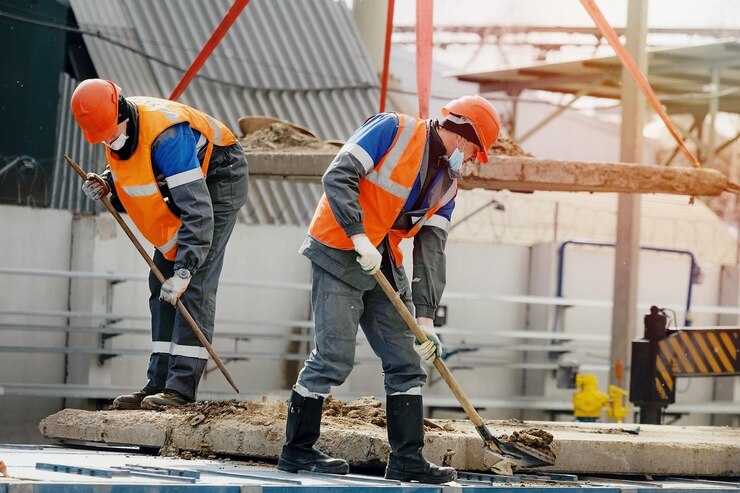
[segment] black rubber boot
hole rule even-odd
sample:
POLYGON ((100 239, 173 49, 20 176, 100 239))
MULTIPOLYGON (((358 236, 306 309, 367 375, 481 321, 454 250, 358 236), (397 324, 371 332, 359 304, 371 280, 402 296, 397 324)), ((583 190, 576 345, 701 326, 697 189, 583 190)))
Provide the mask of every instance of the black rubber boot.
POLYGON ((422 395, 395 395, 387 397, 386 407, 388 438, 391 449, 385 474, 385 478, 403 481, 417 481, 423 483, 439 484, 454 481, 457 477, 457 473, 453 468, 436 466, 424 458, 422 451, 424 440, 422 395))
POLYGON ((286 440, 277 467, 280 470, 296 473, 301 470, 337 474, 349 474, 349 465, 345 460, 333 458, 317 450, 313 447, 320 435, 320 426, 323 404, 323 398, 309 398, 301 396, 293 390, 289 404, 286 428, 286 440))

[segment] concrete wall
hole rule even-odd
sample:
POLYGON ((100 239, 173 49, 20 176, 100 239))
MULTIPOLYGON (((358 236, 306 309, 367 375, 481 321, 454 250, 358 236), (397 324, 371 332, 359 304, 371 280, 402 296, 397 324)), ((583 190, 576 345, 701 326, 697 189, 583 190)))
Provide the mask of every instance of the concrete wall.
MULTIPOLYGON (((72 214, 65 211, 55 211, 0 205, 0 267, 68 270, 70 262, 70 242, 72 223, 72 214)), ((68 310, 69 284, 68 279, 0 275, 0 307, 7 311, 52 310, 68 310)), ((30 436, 40 439, 35 429, 38 420, 62 408, 62 399, 50 399, 31 397, 0 396, 0 441, 7 442, 27 441, 30 436)), ((53 383, 63 383, 65 376, 64 354, 27 353, 19 351, 2 351, 0 355, 0 383, 22 382, 30 384, 53 383)), ((0 347, 63 347, 65 343, 65 332, 8 331, 2 330, 0 334, 0 347)), ((2 315, 0 323, 23 325, 64 324, 66 319, 59 317, 31 317, 23 315, 2 315)))
MULTIPOLYGON (((1 206, 0 217, 3 227, 0 239, 0 267, 106 272, 137 278, 113 284, 99 280, 0 274, 0 305, 3 310, 74 311, 99 314, 97 318, 79 317, 68 320, 71 326, 95 326, 104 324, 145 329, 144 335, 121 335, 104 342, 106 348, 149 348, 147 266, 109 215, 72 217, 68 212, 1 206)), ((553 306, 469 299, 494 295, 556 295, 557 245, 519 246, 451 242, 448 246, 448 285, 442 303, 448 305, 448 324, 440 330, 446 343, 481 344, 481 351, 453 356, 447 363, 471 399, 503 399, 525 395, 568 401, 571 392, 554 388, 553 371, 510 369, 501 365, 524 362, 553 362, 547 352, 501 350, 492 345, 523 342, 496 335, 509 330, 550 330, 557 325, 553 306)), ((309 291, 310 263, 296 252, 305 234, 304 228, 237 226, 228 247, 218 298, 215 349, 220 353, 254 354, 248 361, 228 362, 228 368, 245 396, 289 390, 310 344, 291 344, 284 338, 265 338, 258 335, 309 334, 296 323, 310 321, 309 291), (231 281, 293 282, 295 288, 236 286, 231 281), (298 361, 288 362, 280 358, 287 352, 298 353, 298 361), (240 341, 218 334, 239 333, 240 341)), ((613 274, 613 250, 570 245, 566 250, 563 290, 566 297, 602 301, 599 307, 573 307, 562 310, 562 331, 600 336, 600 341, 569 343, 573 357, 600 378, 602 389, 605 385, 613 274)), ((115 357, 101 364, 95 355, 69 354, 67 379, 63 354, 22 353, 0 352, 0 383, 45 384, 73 383, 93 386, 138 389, 145 383, 146 356, 115 357)), ((685 304, 689 273, 687 257, 673 254, 642 253, 639 302, 680 308, 685 304)), ((90 406, 88 401, 0 396, 0 442, 39 441, 35 426, 39 419, 65 406, 90 406)), ((65 332, 35 332, 2 330, 2 346, 101 347, 100 336, 79 331, 65 332)), ((338 394, 383 395, 381 365, 360 334, 356 367, 346 384, 334 390, 338 394)), ((732 272, 714 265, 702 265, 703 282, 693 286, 693 305, 732 305, 738 292, 726 287, 720 294, 721 278, 735 279, 732 272)), ((681 403, 704 402, 714 398, 737 399, 736 391, 713 387, 711 379, 679 380, 677 398, 681 403)), ((0 323, 67 325, 63 317, 36 317, 5 313, 0 316, 0 323)), ((217 370, 206 375, 200 389, 226 391, 229 385, 217 370)), ((425 391, 428 396, 453 399, 449 391, 435 375, 425 391)), ((717 325, 718 315, 695 313, 694 325, 717 325)), ((521 417, 518 411, 493 409, 480 413, 492 417, 521 417)), ((407 267, 411 271, 411 241, 404 242, 407 267)), ((709 423, 704 417, 682 418, 681 423, 709 423)), ((684 314, 678 312, 680 326, 684 314)))
MULTIPOLYGON (((279 360, 279 355, 289 350, 287 341, 273 338, 255 337, 255 333, 288 334, 292 327, 276 327, 263 321, 307 321, 310 313, 308 291, 231 285, 227 282, 242 279, 272 282, 309 282, 310 263, 296 252, 306 232, 301 228, 244 226, 236 225, 227 248, 217 300, 217 320, 213 347, 219 353, 250 352, 266 354, 270 359, 258 358, 228 363, 228 368, 243 393, 259 394, 282 388, 295 380, 295 366, 279 360), (235 338, 218 337, 219 332, 238 333, 244 339, 236 343, 235 338)), ((74 240, 85 244, 74 252, 90 251, 75 257, 72 270, 88 270, 142 275, 145 279, 148 274, 148 266, 113 220, 106 215, 80 219, 74 240)), ((148 356, 136 356, 110 359, 101 366, 95 357, 81 357, 87 362, 87 374, 83 371, 75 383, 130 387, 137 390, 144 386, 148 356)), ((112 313, 133 316, 112 325, 149 328, 148 282, 144 279, 117 283, 112 288, 112 313)), ((106 305, 106 281, 74 280, 77 285, 73 306, 77 309, 104 312, 106 305)), ((148 335, 122 335, 109 340, 106 348, 150 348, 151 344, 148 335)), ((201 386, 202 390, 228 391, 231 387, 214 365, 210 364, 201 386)), ((89 345, 96 336, 83 336, 89 345)))
MULTIPOLYGON (((640 269, 638 295, 637 337, 642 337, 644 329, 643 318, 651 304, 661 307, 675 307, 679 327, 684 325, 690 274, 690 262, 688 256, 676 253, 643 251, 640 256, 640 269)), ((609 248, 575 245, 565 247, 563 277, 563 296, 567 298, 610 302, 613 296, 614 264, 614 250, 609 248)), ((609 336, 611 329, 611 308, 572 306, 562 310, 562 322, 556 327, 565 334, 597 334, 609 336)), ((583 366, 582 371, 594 374, 598 377, 601 390, 607 389, 609 342, 579 343, 577 350, 567 354, 567 358, 576 360, 583 366)), ((702 275, 701 283, 692 285, 692 307, 718 305, 721 267, 714 265, 700 265, 702 275)), ((713 401, 714 378, 681 378, 677 380, 676 401, 685 404, 713 401)), ((557 272, 557 244, 534 246, 534 255, 541 261, 533 265, 530 277, 535 280, 541 279, 543 285, 552 285, 553 272, 557 272)), ((553 374, 545 374, 536 391, 557 400, 570 400, 571 391, 556 388, 553 374)), ((717 326, 719 316, 708 313, 693 313, 693 326, 717 326)), ((539 307, 532 310, 538 313, 537 321, 546 320, 550 327, 555 327, 555 309, 539 307)), ((681 418, 681 424, 710 424, 707 416, 690 416, 681 418)), ((629 388, 629 368, 626 367, 624 387, 629 388)), ((737 377, 721 377, 726 380, 737 377)))

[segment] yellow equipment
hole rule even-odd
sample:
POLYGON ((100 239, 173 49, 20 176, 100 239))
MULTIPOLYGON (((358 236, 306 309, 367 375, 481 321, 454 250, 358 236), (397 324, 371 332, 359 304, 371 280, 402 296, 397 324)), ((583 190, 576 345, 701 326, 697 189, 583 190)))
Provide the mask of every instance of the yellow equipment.
POLYGON ((629 412, 629 408, 624 405, 624 399, 627 395, 627 391, 624 389, 615 385, 610 385, 608 388, 609 405, 607 408, 607 417, 614 419, 617 423, 621 423, 624 417, 626 417, 629 412))
POLYGON ((576 377, 576 386, 579 390, 573 394, 574 415, 578 421, 595 421, 601 417, 602 411, 609 401, 609 396, 598 390, 598 385, 597 376, 590 374, 578 374, 576 377))
MULTIPOLYGON (((601 418, 604 406, 607 408, 607 416, 620 424, 630 411, 625 405, 625 398, 628 394, 626 390, 616 385, 610 385, 607 394, 598 390, 598 378, 592 374, 580 374, 578 362, 571 360, 561 360, 556 373, 557 388, 579 389, 573 394, 573 401, 574 415, 577 421, 588 422, 595 422, 601 418)), ((621 365, 617 361, 617 373, 621 380, 621 365)))

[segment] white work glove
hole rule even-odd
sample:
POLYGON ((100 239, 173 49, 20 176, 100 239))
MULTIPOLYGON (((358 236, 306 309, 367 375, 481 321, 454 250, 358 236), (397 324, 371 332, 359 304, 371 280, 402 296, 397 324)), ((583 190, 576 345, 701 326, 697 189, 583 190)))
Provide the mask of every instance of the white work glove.
POLYGON ((351 237, 354 244, 355 250, 360 256, 357 259, 358 264, 359 263, 366 274, 373 275, 378 271, 381 265, 382 256, 375 246, 373 245, 365 234, 358 234, 351 237))
POLYGON ((187 288, 191 279, 191 273, 186 269, 179 269, 175 274, 164 282, 161 289, 159 299, 170 303, 171 305, 176 306, 179 298, 180 298, 187 288))
POLYGON ((431 364, 436 358, 441 356, 442 350, 441 341, 435 332, 432 319, 425 317, 417 317, 417 323, 424 333, 427 339, 425 342, 420 344, 415 338, 414 343, 414 349, 423 361, 431 364))
POLYGON ((86 181, 82 184, 82 190, 89 199, 94 200, 99 200, 101 197, 106 196, 110 193, 110 188, 103 178, 94 173, 88 173, 86 181))

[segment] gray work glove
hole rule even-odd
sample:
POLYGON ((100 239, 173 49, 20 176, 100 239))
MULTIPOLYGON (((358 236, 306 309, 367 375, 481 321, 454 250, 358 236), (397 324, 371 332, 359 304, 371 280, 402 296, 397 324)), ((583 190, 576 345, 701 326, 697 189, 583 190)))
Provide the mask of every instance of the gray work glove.
POLYGON ((423 361, 427 363, 433 363, 436 358, 441 356, 442 350, 441 341, 435 332, 432 319, 427 317, 417 317, 417 323, 424 333, 427 339, 425 342, 420 344, 415 338, 414 343, 414 349, 423 361))
POLYGON ((161 289, 159 299, 170 303, 171 305, 176 306, 178 301, 189 285, 191 278, 191 273, 186 269, 180 269, 175 272, 175 274, 164 282, 161 289))
POLYGON ((99 200, 101 197, 109 195, 111 191, 106 181, 100 176, 94 173, 88 173, 85 181, 82 186, 82 190, 89 199, 94 200, 99 200))

